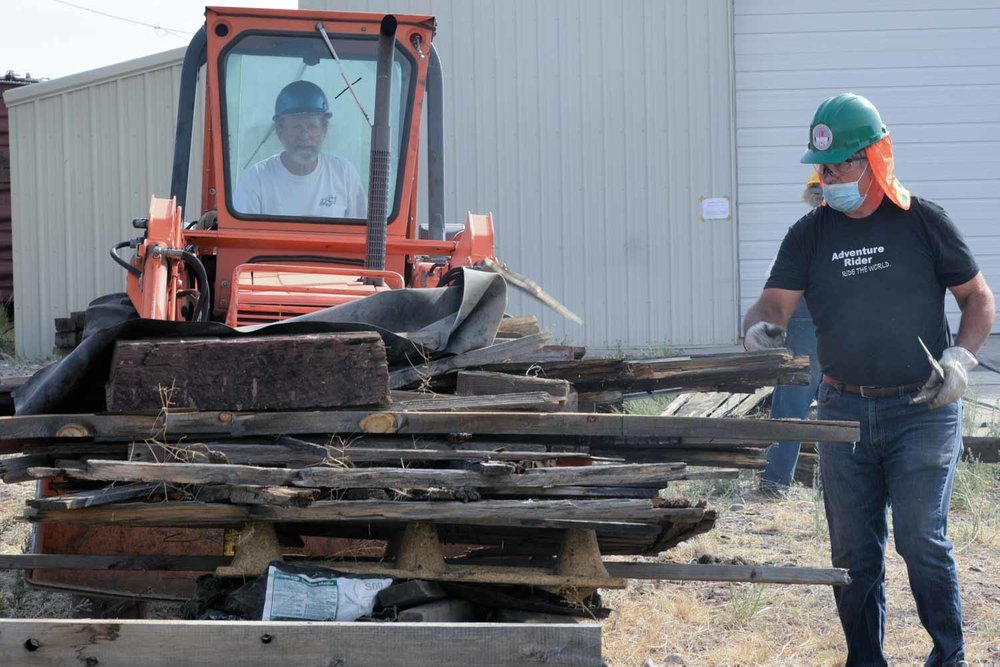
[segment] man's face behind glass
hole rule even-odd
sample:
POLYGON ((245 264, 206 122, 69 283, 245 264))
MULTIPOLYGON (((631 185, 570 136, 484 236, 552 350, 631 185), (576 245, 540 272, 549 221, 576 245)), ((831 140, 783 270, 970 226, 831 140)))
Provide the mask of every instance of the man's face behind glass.
POLYGON ((322 114, 291 114, 279 118, 276 122, 276 133, 285 150, 286 157, 292 161, 301 165, 311 165, 316 161, 325 138, 328 121, 322 114))

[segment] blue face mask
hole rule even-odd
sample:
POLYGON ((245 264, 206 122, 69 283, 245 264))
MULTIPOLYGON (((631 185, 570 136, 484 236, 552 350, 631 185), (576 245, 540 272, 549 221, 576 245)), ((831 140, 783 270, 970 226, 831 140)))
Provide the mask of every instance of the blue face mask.
POLYGON ((863 195, 860 191, 859 183, 868 167, 867 162, 862 173, 856 181, 836 184, 823 184, 823 195, 826 202, 832 209, 847 213, 855 211, 862 206, 868 193, 868 189, 863 195))

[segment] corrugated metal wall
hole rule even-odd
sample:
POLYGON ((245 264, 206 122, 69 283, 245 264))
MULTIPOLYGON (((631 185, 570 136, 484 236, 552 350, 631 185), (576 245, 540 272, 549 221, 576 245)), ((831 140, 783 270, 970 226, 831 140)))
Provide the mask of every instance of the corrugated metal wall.
POLYGON ((514 0, 299 0, 302 8, 431 14, 439 18, 435 44, 443 60, 448 176, 446 211, 448 222, 463 219, 466 210, 495 212, 499 256, 514 269, 533 278, 586 319, 584 328, 564 321, 528 297, 513 296, 510 312, 538 314, 553 333, 596 349, 733 344, 737 333, 736 231, 734 222, 702 222, 699 197, 734 196, 734 141, 732 115, 731 3, 727 0, 651 0, 614 3, 603 0, 514 0))
MULTIPOLYGON (((735 47, 742 309, 747 308, 760 293, 768 266, 788 228, 806 211, 799 199, 810 168, 798 162, 808 140, 808 126, 818 103, 832 95, 849 90, 872 99, 893 135, 897 176, 916 194, 941 203, 961 229, 994 291, 1000 289, 1000 226, 995 218, 1000 202, 1000 0, 953 0, 945 4, 931 0, 842 0, 834 6, 788 0, 740 0, 735 3, 735 47)), ((957 330, 957 306, 949 295, 947 305, 953 330, 957 330)))
MULTIPOLYGON (((183 53, 181 49, 11 91, 5 98, 10 109, 12 156, 14 271, 18 309, 15 332, 18 353, 34 359, 51 355, 53 344, 53 319, 84 308, 95 297, 124 290, 125 272, 108 258, 108 250, 115 243, 138 235, 129 222, 147 214, 151 195, 167 196, 169 192, 180 63, 183 53)), ((189 191, 200 197, 200 182, 189 191)))

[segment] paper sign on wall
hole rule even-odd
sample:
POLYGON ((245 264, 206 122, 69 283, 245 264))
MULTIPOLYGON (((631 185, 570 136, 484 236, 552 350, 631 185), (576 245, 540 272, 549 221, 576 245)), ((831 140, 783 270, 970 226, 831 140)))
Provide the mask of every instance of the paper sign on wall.
POLYGON ((702 221, 719 220, 731 220, 730 202, 728 197, 713 198, 701 197, 701 217, 702 221))

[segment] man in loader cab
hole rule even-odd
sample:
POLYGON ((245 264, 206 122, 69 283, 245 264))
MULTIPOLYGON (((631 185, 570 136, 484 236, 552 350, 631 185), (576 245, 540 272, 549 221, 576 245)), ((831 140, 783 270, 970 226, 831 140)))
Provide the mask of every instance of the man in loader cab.
POLYGON ((886 614, 884 557, 888 538, 887 511, 892 510, 895 547, 905 562, 920 621, 934 643, 926 665, 965 665, 961 602, 952 545, 947 537, 947 519, 956 465, 962 450, 962 396, 977 360, 974 355, 990 332, 996 311, 993 296, 961 234, 940 206, 910 194, 895 177, 892 142, 876 108, 866 98, 846 93, 825 100, 811 122, 808 148, 800 162, 814 164, 822 185, 826 205, 815 208, 789 229, 759 300, 748 310, 743 325, 746 348, 756 350, 781 346, 787 322, 803 294, 816 326, 819 359, 823 374, 817 397, 820 419, 860 421, 859 443, 820 443, 820 469, 834 566, 849 569, 851 584, 833 589, 846 641, 848 665, 886 665, 883 648, 886 614), (952 340, 944 311, 944 290, 950 290, 963 312, 957 336, 952 340), (933 359, 922 349, 918 336, 926 344, 933 359), (931 360, 937 360, 941 371, 932 370, 931 360))
POLYGON ((237 213, 302 217, 353 218, 365 219, 367 215, 367 199, 365 190, 357 171, 351 163, 338 156, 321 152, 331 115, 326 95, 315 83, 299 80, 286 85, 277 96, 273 120, 275 133, 283 147, 283 151, 251 166, 240 179, 232 198, 237 213))

